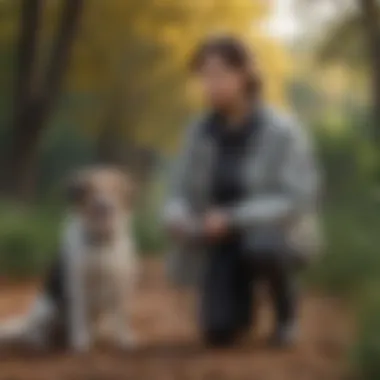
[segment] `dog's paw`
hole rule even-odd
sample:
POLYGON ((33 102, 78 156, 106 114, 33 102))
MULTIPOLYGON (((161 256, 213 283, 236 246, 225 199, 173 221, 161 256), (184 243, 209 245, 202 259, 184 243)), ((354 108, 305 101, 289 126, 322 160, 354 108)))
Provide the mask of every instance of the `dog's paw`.
POLYGON ((41 351, 46 351, 50 349, 51 348, 50 341, 47 334, 41 331, 31 331, 24 335, 25 336, 23 340, 26 346, 34 350, 41 351))
POLYGON ((122 334, 119 335, 116 340, 116 343, 119 348, 128 350, 133 349, 135 349, 138 345, 138 338, 137 338, 135 333, 130 332, 122 334))
POLYGON ((87 353, 90 349, 91 344, 90 339, 87 334, 78 334, 78 335, 74 337, 71 341, 70 347, 73 352, 79 354, 83 353, 87 353))

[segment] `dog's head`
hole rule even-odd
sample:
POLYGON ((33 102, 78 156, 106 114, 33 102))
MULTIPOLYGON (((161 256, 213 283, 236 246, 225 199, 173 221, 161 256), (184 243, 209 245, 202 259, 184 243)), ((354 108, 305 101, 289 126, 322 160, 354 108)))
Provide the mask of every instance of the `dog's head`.
POLYGON ((132 211, 134 189, 134 185, 130 176, 118 169, 106 167, 102 167, 79 171, 71 177, 67 186, 67 197, 69 202, 75 213, 80 216, 85 228, 92 234, 103 236, 111 236, 119 227, 122 222, 132 211))

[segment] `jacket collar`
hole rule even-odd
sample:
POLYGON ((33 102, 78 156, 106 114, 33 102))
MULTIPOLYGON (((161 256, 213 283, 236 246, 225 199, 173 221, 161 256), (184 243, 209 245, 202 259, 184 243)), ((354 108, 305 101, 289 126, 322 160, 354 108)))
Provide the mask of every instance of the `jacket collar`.
MULTIPOLYGON (((214 138, 220 136, 226 124, 224 116, 219 112, 215 110, 212 110, 208 112, 204 121, 203 130, 202 132, 208 137, 214 138)), ((245 119, 242 123, 243 124, 239 130, 239 131, 243 130, 242 134, 247 132, 249 136, 252 128, 255 129, 262 125, 266 107, 263 103, 255 103, 251 108, 245 119)))

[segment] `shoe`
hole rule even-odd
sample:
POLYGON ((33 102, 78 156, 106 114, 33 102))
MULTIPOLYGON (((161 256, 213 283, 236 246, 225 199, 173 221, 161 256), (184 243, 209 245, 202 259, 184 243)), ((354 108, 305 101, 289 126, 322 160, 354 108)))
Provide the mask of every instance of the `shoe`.
POLYGON ((214 348, 226 348, 230 347, 235 343, 236 339, 236 335, 234 331, 230 330, 209 330, 211 331, 206 331, 204 334, 204 340, 207 346, 214 348))
POLYGON ((284 325, 278 326, 269 341, 270 346, 274 347, 283 348, 288 348, 293 347, 297 344, 298 338, 298 329, 293 324, 291 325, 284 325))

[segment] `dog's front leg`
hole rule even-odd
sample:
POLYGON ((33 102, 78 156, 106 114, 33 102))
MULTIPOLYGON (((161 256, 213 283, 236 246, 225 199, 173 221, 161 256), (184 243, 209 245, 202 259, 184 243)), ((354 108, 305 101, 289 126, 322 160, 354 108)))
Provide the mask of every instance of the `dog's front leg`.
POLYGON ((67 265, 68 274, 67 279, 69 308, 68 313, 69 317, 68 326, 68 340, 70 348, 76 352, 85 352, 89 350, 91 343, 91 337, 86 306, 86 300, 85 287, 83 281, 83 275, 84 265, 83 258, 80 252, 72 252, 68 260, 67 265))
POLYGON ((85 311, 78 297, 72 300, 71 314, 69 324, 69 345, 72 350, 76 352, 85 352, 89 350, 91 344, 90 333, 87 320, 85 311))
POLYGON ((131 325, 131 307, 134 290, 133 287, 133 281, 129 281, 124 278, 119 277, 115 286, 116 294, 115 303, 112 312, 113 338, 116 344, 120 347, 129 349, 135 347, 137 340, 136 336, 131 325))

